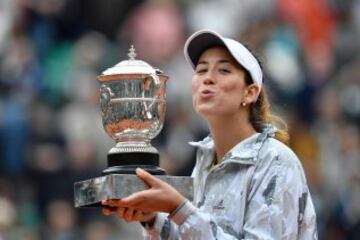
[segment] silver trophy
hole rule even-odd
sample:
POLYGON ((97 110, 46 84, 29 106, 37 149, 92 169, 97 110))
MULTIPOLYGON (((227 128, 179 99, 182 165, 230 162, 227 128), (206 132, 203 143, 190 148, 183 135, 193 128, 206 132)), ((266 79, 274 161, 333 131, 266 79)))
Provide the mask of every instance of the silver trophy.
POLYGON ((190 177, 167 176, 164 170, 159 167, 159 152, 151 144, 151 140, 159 134, 163 126, 166 106, 165 93, 166 82, 168 78, 161 70, 154 68, 147 63, 136 59, 135 49, 132 45, 128 52, 129 59, 122 61, 113 67, 106 70, 97 78, 100 83, 100 101, 103 125, 106 133, 116 141, 116 145, 110 149, 107 158, 108 168, 103 171, 101 177, 74 183, 74 195, 75 207, 85 207, 100 206, 101 200, 123 198, 137 191, 145 190, 147 186, 135 175, 135 169, 139 167, 147 171, 173 186, 188 199, 193 200, 193 183, 190 177))

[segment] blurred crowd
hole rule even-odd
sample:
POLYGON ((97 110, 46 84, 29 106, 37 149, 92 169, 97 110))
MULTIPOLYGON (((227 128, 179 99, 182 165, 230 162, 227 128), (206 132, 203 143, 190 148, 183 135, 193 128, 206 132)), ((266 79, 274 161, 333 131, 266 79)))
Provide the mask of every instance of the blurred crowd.
POLYGON ((127 58, 127 50, 132 43, 135 47, 139 58, 160 69, 170 76, 167 87, 167 110, 164 128, 153 144, 161 151, 161 166, 171 175, 190 175, 194 161, 194 150, 187 142, 199 140, 208 134, 206 123, 194 114, 191 103, 191 70, 183 56, 184 41, 189 34, 201 28, 209 28, 242 41, 260 58, 266 76, 265 83, 273 104, 272 109, 287 121, 291 138, 290 146, 298 155, 304 167, 317 213, 319 239, 360 239, 360 0, 147 0, 0 0, 0 240, 35 239, 64 240, 81 239, 88 240, 141 239, 141 229, 137 223, 128 225, 117 219, 102 216, 100 209, 74 209, 73 204, 73 182, 99 176, 106 165, 106 154, 115 142, 103 131, 99 102, 99 85, 96 78, 104 70, 127 58))

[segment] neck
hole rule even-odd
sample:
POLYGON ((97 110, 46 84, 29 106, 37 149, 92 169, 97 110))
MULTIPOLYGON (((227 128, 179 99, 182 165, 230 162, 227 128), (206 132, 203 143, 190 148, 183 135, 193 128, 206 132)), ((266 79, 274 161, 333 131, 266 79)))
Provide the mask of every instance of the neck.
POLYGON ((216 158, 216 164, 223 160, 224 155, 240 142, 245 139, 256 133, 255 129, 252 127, 251 123, 243 118, 241 118, 230 116, 232 117, 224 117, 218 118, 220 117, 212 118, 208 119, 209 129, 214 141, 215 146, 216 158))

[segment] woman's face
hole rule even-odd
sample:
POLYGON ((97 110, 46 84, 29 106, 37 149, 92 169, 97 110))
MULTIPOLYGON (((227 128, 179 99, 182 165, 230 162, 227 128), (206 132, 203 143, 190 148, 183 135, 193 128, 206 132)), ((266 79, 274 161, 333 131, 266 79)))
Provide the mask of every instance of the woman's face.
POLYGON ((220 116, 231 116, 240 112, 241 104, 246 93, 247 87, 245 83, 245 73, 242 67, 237 63, 226 49, 222 47, 214 47, 206 50, 201 56, 196 67, 195 72, 192 78, 192 86, 193 106, 196 112, 203 117, 220 116))

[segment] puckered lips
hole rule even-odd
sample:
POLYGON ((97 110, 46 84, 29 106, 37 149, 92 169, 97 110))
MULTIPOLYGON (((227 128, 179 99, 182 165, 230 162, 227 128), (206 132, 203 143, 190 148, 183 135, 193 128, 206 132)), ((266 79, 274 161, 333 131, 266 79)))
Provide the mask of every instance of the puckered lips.
POLYGON ((211 89, 207 88, 205 88, 201 90, 199 95, 200 95, 201 98, 207 99, 213 97, 215 95, 215 91, 211 89))

